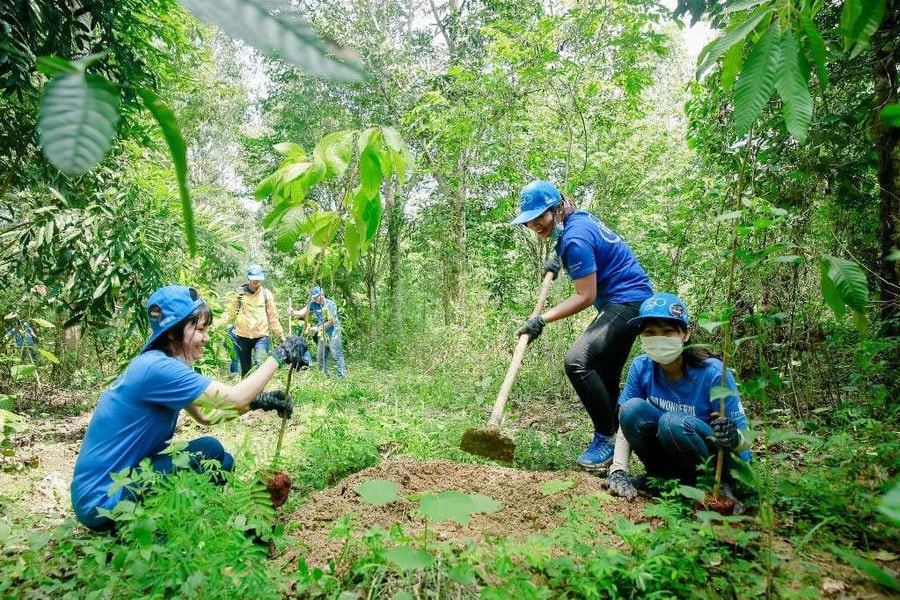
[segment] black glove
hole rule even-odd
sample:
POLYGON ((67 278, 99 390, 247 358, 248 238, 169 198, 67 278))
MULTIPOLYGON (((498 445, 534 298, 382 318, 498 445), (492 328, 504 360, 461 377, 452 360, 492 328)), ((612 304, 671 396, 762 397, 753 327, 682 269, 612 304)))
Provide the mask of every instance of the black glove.
POLYGON ((606 481, 601 485, 609 491, 611 495, 621 497, 631 503, 637 496, 638 492, 636 488, 631 482, 625 472, 621 470, 617 470, 610 474, 606 481))
POLYGON ((547 260, 544 265, 544 274, 549 273, 547 272, 553 273, 553 281, 557 278, 562 265, 558 256, 554 256, 547 260))
POLYGON ((250 403, 249 408, 252 410, 273 410, 277 411, 278 415, 283 418, 288 418, 292 415, 293 409, 293 404, 291 396, 286 396, 283 390, 274 390, 272 391, 265 391, 261 393, 250 403))
POLYGON ((741 437, 736 425, 735 421, 726 417, 717 416, 717 413, 713 413, 714 418, 710 423, 713 433, 711 440, 717 446, 726 450, 733 450, 738 447, 741 437))
POLYGON ((516 332, 517 337, 527 333, 529 337, 529 343, 539 337, 546 323, 545 319, 540 315, 529 318, 523 326, 519 328, 516 332))
POLYGON ((308 345, 303 337, 296 335, 291 335, 286 338, 271 354, 281 366, 288 364, 295 367, 308 366, 308 362, 304 360, 304 356, 308 351, 308 345))

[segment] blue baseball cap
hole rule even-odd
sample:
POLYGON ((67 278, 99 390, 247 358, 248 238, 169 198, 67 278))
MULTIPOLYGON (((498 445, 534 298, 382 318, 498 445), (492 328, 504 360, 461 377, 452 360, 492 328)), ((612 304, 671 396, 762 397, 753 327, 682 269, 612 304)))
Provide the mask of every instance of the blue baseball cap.
POLYGON ((524 224, 538 217, 550 208, 558 204, 562 201, 562 196, 558 189, 550 182, 542 180, 535 180, 524 187, 521 191, 519 196, 520 206, 520 212, 515 219, 511 221, 511 224, 524 224))
POLYGON ((684 303, 676 296, 669 293, 659 292, 646 299, 641 305, 638 316, 629 320, 628 324, 632 326, 640 326, 645 320, 656 319, 671 320, 678 321, 686 327, 690 324, 688 311, 684 303))
POLYGON ((314 298, 320 295, 324 294, 324 292, 321 286, 314 286, 309 297, 314 298))
POLYGON ((178 285, 170 285, 158 289, 150 297, 147 302, 146 308, 151 328, 151 335, 141 350, 141 353, 145 352, 162 334, 192 314, 198 307, 203 306, 205 302, 195 288, 178 285))
POLYGON ((247 274, 248 280, 256 280, 261 281, 265 279, 264 274, 263 268, 259 265, 255 264, 248 265, 247 274))

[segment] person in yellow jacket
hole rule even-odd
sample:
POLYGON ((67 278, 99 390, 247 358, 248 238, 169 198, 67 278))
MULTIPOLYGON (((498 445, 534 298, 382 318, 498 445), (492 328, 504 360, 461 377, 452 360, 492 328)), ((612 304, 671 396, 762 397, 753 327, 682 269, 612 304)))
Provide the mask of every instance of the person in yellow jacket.
POLYGON ((273 294, 260 284, 264 279, 264 269, 260 265, 250 264, 247 271, 248 283, 239 287, 217 326, 226 326, 235 319, 234 333, 242 378, 246 376, 255 360, 255 364, 260 364, 268 354, 270 333, 275 335, 280 341, 284 341, 285 335, 280 323, 273 294))

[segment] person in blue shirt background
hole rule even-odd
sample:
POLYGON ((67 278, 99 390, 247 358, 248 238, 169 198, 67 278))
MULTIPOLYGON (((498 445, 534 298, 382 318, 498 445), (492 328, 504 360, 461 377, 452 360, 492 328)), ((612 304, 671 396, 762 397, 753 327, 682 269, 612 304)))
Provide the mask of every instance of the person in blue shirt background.
MULTIPOLYGON (((152 333, 139 354, 102 395, 93 413, 75 463, 71 491, 72 504, 78 521, 88 528, 99 531, 114 529, 114 523, 97 509, 110 510, 123 499, 140 500, 141 491, 125 486, 110 494, 114 473, 128 472, 147 458, 153 471, 168 473, 175 469, 169 447, 182 408, 199 423, 208 424, 237 416, 253 409, 274 410, 283 418, 291 415, 293 408, 292 400, 280 390, 262 392, 280 366, 300 367, 307 345, 301 337, 291 336, 279 345, 253 373, 235 385, 217 382, 195 371, 192 365, 202 357, 212 319, 210 308, 193 287, 171 285, 159 289, 150 296, 146 308, 152 333)), ((186 446, 191 468, 199 472, 206 471, 204 460, 219 462, 219 472, 233 469, 233 458, 216 438, 207 436, 190 441, 186 446)), ((217 483, 225 482, 220 472, 211 474, 217 483)))
POLYGON ((302 309, 297 310, 292 314, 303 319, 310 313, 316 318, 317 325, 310 329, 310 335, 318 337, 317 344, 317 360, 326 376, 328 376, 328 358, 330 354, 335 360, 338 378, 344 378, 346 374, 341 335, 342 331, 336 303, 331 299, 326 298, 322 287, 317 285, 312 290, 310 295, 311 299, 310 303, 302 309))
POLYGON ((25 360, 26 353, 34 365, 37 361, 37 352, 38 336, 30 324, 15 313, 11 313, 4 318, 13 322, 12 326, 6 332, 5 338, 13 339, 18 350, 22 353, 21 358, 25 360))
POLYGON ((555 242, 555 256, 546 263, 544 270, 557 276, 561 267, 565 268, 574 284, 574 294, 538 316, 531 318, 516 332, 517 336, 528 334, 530 340, 536 339, 547 323, 570 317, 592 306, 596 309, 597 315, 568 351, 565 358, 566 374, 594 424, 594 436, 589 446, 577 459, 578 464, 587 469, 602 469, 610 464, 614 451, 614 440, 617 429, 617 405, 621 375, 637 333, 628 321, 637 315, 640 304, 654 292, 650 281, 627 244, 595 216, 579 209, 552 184, 546 181, 536 180, 524 187, 520 194, 520 212, 512 223, 525 225, 540 237, 555 242))
MULTIPOLYGON (((638 480, 627 477, 628 460, 632 449, 644 465, 647 476, 680 481, 691 485, 696 481, 698 466, 722 449, 726 450, 725 479, 738 461, 749 461, 751 440, 746 415, 738 394, 725 397, 725 415, 718 414, 719 401, 710 399, 711 388, 722 385, 723 362, 703 347, 687 347, 691 334, 688 311, 683 302, 671 293, 657 293, 642 303, 639 315, 631 321, 639 327, 643 354, 635 358, 630 367, 625 385, 620 396, 620 429, 609 477, 604 485, 613 494, 632 502, 645 479, 638 480)), ((725 387, 736 391, 737 387, 731 372, 726 370, 725 387)), ((732 492, 723 485, 723 491, 729 496, 732 492)))

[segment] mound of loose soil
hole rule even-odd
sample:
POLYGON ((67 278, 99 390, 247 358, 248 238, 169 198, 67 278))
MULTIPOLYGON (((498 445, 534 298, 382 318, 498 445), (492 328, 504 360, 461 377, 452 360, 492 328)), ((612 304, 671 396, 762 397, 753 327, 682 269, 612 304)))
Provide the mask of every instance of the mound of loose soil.
POLYGON ((312 493, 306 503, 294 512, 282 517, 289 525, 289 534, 295 537, 311 563, 324 564, 339 553, 343 545, 341 540, 328 539, 336 519, 351 512, 355 535, 359 537, 376 524, 388 530, 394 522, 401 524, 406 535, 415 536, 423 534, 424 520, 416 512, 420 494, 454 490, 469 494, 482 494, 500 502, 500 509, 493 513, 473 515, 467 527, 452 521, 428 524, 429 535, 434 534, 442 541, 480 540, 486 537, 522 537, 549 532, 561 524, 560 510, 576 497, 599 493, 608 498, 605 512, 618 514, 633 522, 643 521, 642 511, 645 502, 641 497, 632 503, 606 496, 600 485, 602 479, 584 472, 532 472, 491 465, 467 464, 445 461, 422 462, 409 459, 398 459, 386 461, 348 477, 332 488, 312 493), (359 483, 374 479, 391 481, 399 486, 398 500, 382 507, 364 503, 354 489, 359 483), (566 483, 562 485, 551 484, 541 488, 548 482, 566 483))

